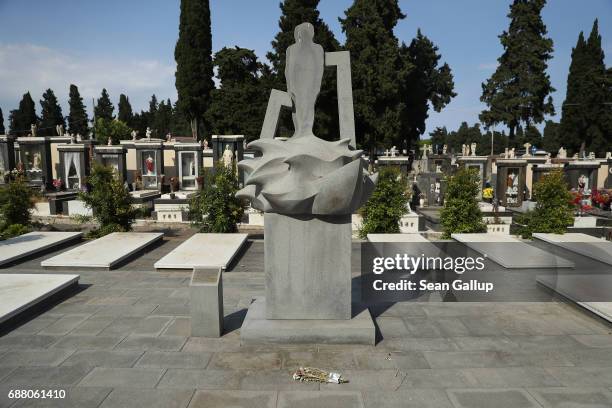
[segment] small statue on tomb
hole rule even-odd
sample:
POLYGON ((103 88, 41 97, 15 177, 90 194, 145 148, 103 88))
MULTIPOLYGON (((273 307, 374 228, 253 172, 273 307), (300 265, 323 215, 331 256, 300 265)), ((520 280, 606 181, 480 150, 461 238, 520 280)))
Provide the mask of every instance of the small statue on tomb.
POLYGON ((137 140, 137 136, 138 132, 136 130, 132 130, 131 133, 132 141, 136 141, 137 140))
POLYGON ((154 159, 149 155, 145 161, 146 171, 147 171, 147 175, 153 175, 154 173, 154 159))
POLYGON ((203 148, 204 150, 208 149, 208 143, 207 139, 203 139, 203 148))
POLYGON ((112 140, 112 139, 113 138, 109 137, 107 142, 107 146, 111 146, 113 145, 112 140))
POLYGON ((31 124, 31 135, 32 137, 36 137, 37 135, 37 125, 35 124, 31 124))
POLYGON ((226 145, 226 147, 223 153, 222 159, 223 163, 226 168, 231 168, 233 164, 233 161, 234 155, 229 145, 226 145))
POLYGON ((397 150, 396 146, 392 146, 391 151, 391 157, 396 157, 397 154, 397 150))
POLYGON ((476 150, 477 144, 475 143, 471 143, 471 156, 476 156, 476 150))
POLYGON ((151 136, 152 132, 150 128, 148 126, 146 129, 146 137, 149 142, 151 140, 151 136))
POLYGON ((442 150, 442 154, 445 155, 447 154, 447 150, 448 148, 447 144, 444 144, 442 150))
POLYGON ((557 158, 563 159, 567 158, 567 151, 563 148, 565 147, 560 147, 558 151, 557 158))

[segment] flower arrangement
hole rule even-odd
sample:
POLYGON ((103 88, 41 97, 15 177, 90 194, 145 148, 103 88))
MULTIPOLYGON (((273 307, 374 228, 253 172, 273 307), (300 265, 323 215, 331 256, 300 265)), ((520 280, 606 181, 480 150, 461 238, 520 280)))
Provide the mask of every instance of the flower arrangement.
POLYGON ((602 190, 594 190, 592 194, 592 200, 600 209, 605 210, 609 210, 612 202, 612 191, 610 190, 600 189, 602 190))
POLYGON ((57 178, 59 179, 53 179, 52 184, 56 191, 61 191, 63 188, 64 184, 62 180, 62 179, 57 178))

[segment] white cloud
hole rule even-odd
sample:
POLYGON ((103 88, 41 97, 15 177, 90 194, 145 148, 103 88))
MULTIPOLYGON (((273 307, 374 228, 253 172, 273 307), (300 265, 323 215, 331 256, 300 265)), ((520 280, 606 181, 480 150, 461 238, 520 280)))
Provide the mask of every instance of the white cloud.
POLYGON ((91 97, 98 98, 103 87, 107 89, 116 106, 120 93, 126 93, 135 111, 148 108, 148 100, 154 92, 159 99, 171 98, 173 102, 177 99, 174 81, 175 66, 174 61, 138 60, 130 58, 109 56, 89 57, 81 56, 33 44, 0 44, 0 104, 7 120, 9 110, 16 108, 24 92, 30 91, 37 104, 37 112, 40 113, 39 99, 47 88, 53 89, 61 104, 65 115, 69 113, 67 109, 69 86, 73 82, 78 88, 91 116, 91 97))

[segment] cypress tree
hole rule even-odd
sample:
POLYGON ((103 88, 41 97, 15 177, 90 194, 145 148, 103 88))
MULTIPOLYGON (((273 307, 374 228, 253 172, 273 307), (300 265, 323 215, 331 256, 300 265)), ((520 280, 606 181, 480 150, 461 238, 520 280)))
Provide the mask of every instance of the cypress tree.
POLYGON ((61 108, 58 103, 58 101, 54 93, 51 89, 47 89, 43 95, 43 99, 39 101, 42 109, 41 114, 41 120, 39 134, 42 136, 53 136, 57 135, 56 126, 61 125, 65 128, 66 124, 62 112, 61 108))
POLYGON ((406 139, 405 144, 408 150, 413 143, 419 140, 420 135, 424 134, 430 106, 438 113, 457 95, 454 91, 454 82, 450 67, 445 62, 442 66, 438 66, 441 56, 438 52, 438 47, 418 30, 417 35, 408 46, 402 43, 401 52, 406 60, 405 64, 413 66, 404 85, 404 91, 406 107, 406 114, 402 117, 405 125, 402 133, 406 139))
MULTIPOLYGON (((284 73, 286 61, 286 49, 295 42, 294 35, 294 28, 302 23, 307 22, 313 25, 315 34, 313 41, 321 45, 326 52, 338 51, 340 46, 333 33, 328 26, 320 17, 318 9, 319 0, 285 0, 280 3, 281 13, 279 21, 279 31, 272 42, 273 50, 266 55, 272 66, 269 72, 270 77, 265 80, 269 86, 263 91, 267 99, 271 88, 286 90, 286 81, 284 73)), ((320 93, 317 100, 313 133, 321 138, 329 140, 337 140, 339 136, 339 127, 336 89, 336 73, 332 70, 325 70, 323 77, 320 93)), ((282 110, 281 115, 281 120, 279 124, 279 133, 283 136, 290 136, 293 132, 293 127, 291 116, 288 111, 282 110)))
POLYGON ((236 47, 234 48, 224 48, 216 53, 214 61, 217 68, 217 77, 220 83, 219 88, 213 91, 211 105, 207 113, 208 120, 211 124, 212 134, 243 134, 248 141, 258 138, 265 114, 269 89, 263 89, 259 79, 262 67, 253 50, 236 47))
POLYGON ((132 126, 133 122, 133 114, 132 107, 129 101, 129 98, 124 94, 120 94, 118 106, 118 120, 119 120, 125 123, 129 126, 132 126))
POLYGON ((0 107, 0 134, 5 134, 5 133, 4 119, 2 110, 0 107))
POLYGON ((170 133, 172 126, 172 105, 169 99, 166 101, 162 100, 157 106, 153 127, 157 130, 158 137, 164 138, 169 131, 170 133))
POLYGON ((77 86, 71 83, 69 94, 69 106, 68 127, 68 131, 73 135, 79 134, 83 136, 86 136, 88 132, 88 118, 84 103, 77 86))
POLYGON ((9 118, 10 122, 10 133, 19 136, 24 136, 30 134, 31 125, 34 124, 38 125, 38 119, 35 108, 35 104, 29 92, 26 92, 23 96, 19 104, 19 108, 15 110, 12 110, 9 118))
POLYGON ((177 65, 176 78, 175 82, 178 94, 178 99, 177 103, 179 108, 191 123, 191 128, 194 139, 201 139, 205 137, 207 127, 203 116, 210 103, 211 92, 214 88, 213 77, 212 48, 212 39, 209 0, 181 0, 181 8, 179 28, 179 37, 175 49, 175 58, 177 65))
POLYGON ((94 109, 95 119, 105 119, 110 120, 114 119, 114 107, 111 101, 108 93, 106 89, 103 89, 100 98, 98 98, 97 103, 94 109))
POLYGON ((560 124, 551 120, 547 120, 543 131, 542 144, 542 148, 555 156, 561 146, 559 136, 560 124))
POLYGON ((552 58, 553 44, 552 40, 546 36, 547 29, 541 18, 541 11, 545 4, 545 0, 514 0, 508 15, 511 21, 509 28, 499 36, 504 52, 498 60, 499 64, 493 75, 482 86, 483 91, 480 99, 489 107, 480 114, 480 120, 487 126, 502 123, 509 127, 509 142, 513 147, 518 144, 519 139, 515 137, 515 131, 522 122, 528 127, 532 123, 542 123, 546 114, 554 115, 554 108, 550 94, 555 90, 551 85, 549 76, 546 72, 548 60, 552 58))
POLYGON ((343 30, 346 34, 346 49, 351 52, 352 74, 355 116, 357 136, 362 138, 358 143, 363 148, 369 148, 373 158, 376 147, 400 146, 402 126, 401 122, 405 109, 400 84, 405 83, 410 69, 400 55, 398 41, 393 32, 394 28, 399 20, 405 18, 399 7, 397 0, 356 0, 345 12, 345 18, 340 20, 343 30))

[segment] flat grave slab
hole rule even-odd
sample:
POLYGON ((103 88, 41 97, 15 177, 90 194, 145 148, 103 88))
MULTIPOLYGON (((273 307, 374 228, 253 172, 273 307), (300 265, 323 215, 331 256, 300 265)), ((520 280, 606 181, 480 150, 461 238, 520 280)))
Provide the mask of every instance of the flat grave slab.
POLYGON ((89 242, 51 258, 41 262, 41 266, 47 268, 104 268, 109 269, 163 237, 163 233, 116 232, 89 242))
POLYGON ((36 274, 0 274, 0 308, 0 324, 42 301, 65 288, 77 283, 80 275, 36 274))
POLYGON ((509 235, 479 233, 471 233, 467 234, 452 234, 451 237, 457 241, 462 243, 471 249, 483 255, 507 269, 571 268, 575 265, 569 260, 547 252, 509 235))
POLYGON ((0 242, 0 265, 4 265, 32 255, 62 244, 68 242, 81 238, 83 232, 31 232, 17 237, 11 238, 0 242))
POLYGON ((580 233, 553 234, 543 233, 533 233, 534 238, 544 241, 550 244, 555 245, 567 250, 607 264, 612 265, 612 242, 597 238, 586 234, 580 233))
POLYGON ((154 266, 157 269, 190 269, 197 268, 201 269, 214 268, 223 268, 225 270, 247 239, 248 234, 199 233, 194 235, 155 263, 154 266))
POLYGON ((537 282, 606 320, 612 323, 612 301, 607 301, 612 299, 612 275, 595 275, 591 274, 585 275, 565 274, 563 275, 543 275, 537 277, 537 282))

